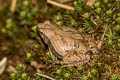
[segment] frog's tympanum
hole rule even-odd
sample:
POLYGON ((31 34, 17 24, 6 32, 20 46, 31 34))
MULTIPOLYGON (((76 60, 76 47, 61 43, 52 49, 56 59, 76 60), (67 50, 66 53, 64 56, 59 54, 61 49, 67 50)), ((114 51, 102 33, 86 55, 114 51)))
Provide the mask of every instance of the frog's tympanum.
POLYGON ((80 66, 88 62, 89 62, 90 58, 90 53, 95 53, 99 50, 98 49, 96 42, 91 38, 87 36, 85 38, 85 36, 83 37, 80 32, 72 28, 64 26, 62 27, 58 27, 57 25, 53 24, 49 21, 45 21, 44 23, 39 23, 37 27, 39 34, 47 45, 48 45, 49 51, 53 60, 58 63, 59 63, 69 66, 80 66))

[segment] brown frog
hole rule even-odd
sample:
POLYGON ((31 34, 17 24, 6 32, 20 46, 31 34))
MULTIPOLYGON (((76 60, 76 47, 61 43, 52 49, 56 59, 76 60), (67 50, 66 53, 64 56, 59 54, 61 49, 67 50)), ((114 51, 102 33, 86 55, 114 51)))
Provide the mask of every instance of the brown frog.
POLYGON ((76 67, 84 64, 88 62, 89 62, 90 58, 90 54, 91 52, 95 53, 96 52, 97 54, 98 50, 98 47, 96 42, 90 37, 89 36, 83 37, 81 33, 74 29, 69 27, 64 26, 62 27, 58 27, 57 25, 53 24, 49 21, 45 21, 44 23, 40 23, 37 25, 37 29, 39 33, 39 34, 47 45, 48 45, 49 51, 53 60, 58 63, 59 63, 69 66, 76 66, 76 67))

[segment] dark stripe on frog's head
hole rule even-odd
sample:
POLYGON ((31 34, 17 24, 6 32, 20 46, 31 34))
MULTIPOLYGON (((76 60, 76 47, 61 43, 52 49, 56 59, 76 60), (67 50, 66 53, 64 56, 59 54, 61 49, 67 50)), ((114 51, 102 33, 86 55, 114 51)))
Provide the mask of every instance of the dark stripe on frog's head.
POLYGON ((50 45, 50 41, 48 37, 47 36, 46 37, 44 33, 40 32, 38 26, 37 28, 37 32, 40 37, 42 41, 43 43, 44 41, 45 46, 49 46, 50 45), (44 36, 46 38, 47 42, 46 44, 42 36, 44 36))
POLYGON ((59 53, 57 53, 52 44, 51 43, 51 42, 47 36, 44 36, 46 35, 38 30, 39 29, 38 27, 37 32, 38 34, 44 43, 46 45, 47 44, 47 46, 49 46, 51 51, 54 56, 61 60, 63 59, 63 56, 59 55, 59 53), (42 37, 41 38, 42 34, 47 40, 48 42, 49 43, 45 43, 42 37))

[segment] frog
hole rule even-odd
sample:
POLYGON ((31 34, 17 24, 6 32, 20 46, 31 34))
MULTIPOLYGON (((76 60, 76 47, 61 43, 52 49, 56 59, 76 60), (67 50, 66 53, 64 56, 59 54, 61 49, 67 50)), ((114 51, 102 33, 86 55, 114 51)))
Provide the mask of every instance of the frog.
POLYGON ((92 40, 94 39, 90 37, 92 36, 85 36, 77 30, 73 28, 65 26, 58 27, 56 24, 53 24, 48 20, 43 23, 39 23, 37 26, 37 30, 39 35, 47 46, 48 46, 48 49, 50 53, 52 60, 57 63, 62 64, 66 66, 74 66, 76 67, 81 66, 89 62, 91 58, 91 54, 94 53, 98 53, 99 51, 98 43, 94 40, 92 40))

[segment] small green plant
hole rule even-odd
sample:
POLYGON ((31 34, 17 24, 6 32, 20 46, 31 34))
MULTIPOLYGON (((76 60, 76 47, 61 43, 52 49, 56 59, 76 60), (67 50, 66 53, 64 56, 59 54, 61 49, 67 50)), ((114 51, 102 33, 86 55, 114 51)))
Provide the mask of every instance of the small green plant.
POLYGON ((97 70, 96 69, 92 69, 90 72, 90 78, 93 80, 98 80, 99 78, 99 74, 97 70))
POLYGON ((46 56, 47 60, 51 63, 53 63, 53 61, 51 57, 53 55, 50 55, 50 52, 46 52, 46 56))
POLYGON ((18 64, 17 69, 17 70, 19 73, 24 72, 25 68, 26 67, 22 64, 18 64))
POLYGON ((64 75, 65 79, 70 79, 71 78, 71 74, 69 73, 65 73, 64 75))
POLYGON ((95 5, 94 3, 95 8, 99 8, 101 3, 98 1, 96 1, 95 5))
POLYGON ((83 16, 84 18, 88 19, 90 17, 90 13, 86 12, 83 16))
MULTIPOLYGON (((40 43, 42 47, 45 47, 39 35, 37 30, 37 26, 33 26, 32 29, 33 32, 31 32, 31 37, 37 39, 39 43, 40 43)), ((35 49, 36 48, 39 46, 35 45, 35 49)))
POLYGON ((81 12, 82 13, 89 10, 89 9, 86 5, 84 0, 78 0, 74 2, 75 10, 80 13, 81 12))
POLYGON ((14 38, 18 36, 19 32, 18 28, 17 28, 16 24, 15 24, 13 19, 10 18, 6 20, 6 23, 5 28, 4 26, 1 30, 1 33, 5 35, 6 36, 13 37, 14 38), (15 34, 16 34, 16 35, 15 36, 15 34))
POLYGON ((115 32, 119 34, 120 32, 120 25, 116 25, 114 28, 115 32))
POLYGON ((22 3, 18 3, 17 6, 16 13, 17 11, 19 18, 21 26, 22 25, 33 25, 38 23, 37 19, 39 18, 39 11, 37 7, 35 8, 33 7, 35 7, 31 2, 31 1, 26 0, 22 3), (21 5, 21 6, 20 7, 20 5, 21 5))
POLYGON ((117 80, 117 76, 113 75, 111 76, 111 80, 117 80))
POLYGON ((81 66, 76 69, 81 73, 83 72, 83 67, 81 66))
POLYGON ((11 73, 10 78, 11 76, 12 80, 17 80, 18 78, 18 77, 17 73, 11 73))
POLYGON ((65 80, 63 79, 67 80, 71 79, 71 75, 75 74, 73 73, 74 69, 74 67, 66 67, 62 69, 56 69, 55 73, 56 77, 56 78, 61 79, 62 79, 65 80))
POLYGON ((63 24, 63 17, 61 16, 63 16, 60 12, 52 18, 53 22, 54 23, 58 25, 58 26, 62 26, 63 24))
POLYGON ((57 75, 60 76, 62 75, 62 70, 61 69, 57 69, 56 72, 57 75))
POLYGON ((85 75, 83 75, 81 79, 82 80, 88 80, 88 77, 85 75))
POLYGON ((98 7, 97 9, 96 7, 96 13, 99 14, 101 13, 102 9, 98 7))
POLYGON ((18 79, 25 80, 29 80, 29 76, 28 76, 26 72, 25 74, 25 68, 24 64, 18 64, 17 68, 16 66, 17 72, 15 73, 11 73, 10 76, 12 80, 20 80, 18 79))
POLYGON ((74 71, 74 67, 70 66, 66 68, 68 69, 67 70, 72 73, 74 71))
POLYGON ((89 32, 89 33, 94 31, 94 25, 92 21, 90 20, 85 20, 84 24, 83 22, 84 29, 88 32, 89 32))
POLYGON ((104 0, 104 3, 107 4, 108 2, 108 0, 104 0))
POLYGON ((106 68, 109 73, 111 69, 112 68, 108 65, 106 65, 106 68))
POLYGON ((109 39, 108 42, 108 46, 110 49, 114 47, 113 42, 114 36, 115 36, 112 32, 110 28, 108 36, 109 39))
POLYGON ((91 75, 96 76, 97 76, 97 70, 96 69, 92 69, 91 71, 91 75))
POLYGON ((26 59, 29 61, 33 60, 35 58, 35 54, 32 52, 27 52, 26 55, 26 59))
POLYGON ((110 9, 111 10, 107 10, 106 13, 108 16, 112 16, 113 11, 110 9))
POLYGON ((26 73, 22 73, 21 78, 23 80, 29 80, 28 75, 26 73))

